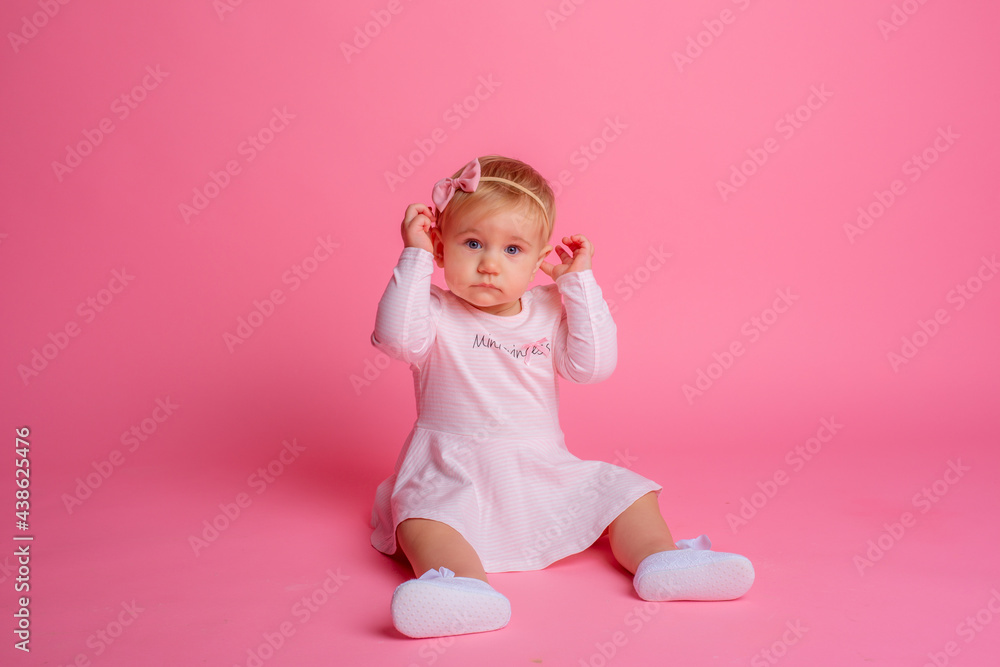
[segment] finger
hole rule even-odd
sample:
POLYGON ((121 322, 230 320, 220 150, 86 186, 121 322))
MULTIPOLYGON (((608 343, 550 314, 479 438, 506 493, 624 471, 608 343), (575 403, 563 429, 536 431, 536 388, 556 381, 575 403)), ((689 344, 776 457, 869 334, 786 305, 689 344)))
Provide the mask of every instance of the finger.
POLYGON ((417 203, 410 205, 417 213, 422 214, 432 220, 436 218, 435 212, 433 208, 425 204, 421 203, 417 203))
POLYGON ((555 266, 547 262, 543 262, 540 266, 541 270, 547 275, 551 277, 555 266))
POLYGON ((593 255, 593 245, 588 238, 583 235, 574 235, 576 240, 579 248, 587 252, 588 254, 593 255))
POLYGON ((404 215, 403 224, 405 225, 409 223, 419 213, 416 209, 417 204, 410 204, 406 209, 404 215))

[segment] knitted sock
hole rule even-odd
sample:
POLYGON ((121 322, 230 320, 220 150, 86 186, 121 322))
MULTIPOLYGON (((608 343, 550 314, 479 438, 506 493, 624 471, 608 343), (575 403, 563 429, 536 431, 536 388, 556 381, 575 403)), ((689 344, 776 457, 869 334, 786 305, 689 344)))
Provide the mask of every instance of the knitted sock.
POLYGON ((755 573, 751 562, 744 556, 710 550, 711 544, 706 535, 697 538, 677 541, 678 549, 654 553, 643 560, 637 568, 633 582, 636 591, 641 598, 651 601, 686 600, 727 600, 739 598, 749 590, 754 580, 755 573))
POLYGON ((393 624, 402 634, 415 638, 447 636, 496 630, 506 626, 510 618, 510 601, 485 582, 474 578, 456 577, 452 571, 443 567, 438 570, 429 570, 417 579, 410 580, 397 587, 393 595, 391 606, 393 624))

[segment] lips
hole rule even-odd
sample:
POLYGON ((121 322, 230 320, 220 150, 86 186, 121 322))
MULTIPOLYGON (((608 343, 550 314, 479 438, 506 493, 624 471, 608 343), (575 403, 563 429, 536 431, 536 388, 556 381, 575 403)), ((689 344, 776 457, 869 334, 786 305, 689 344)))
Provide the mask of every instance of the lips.
POLYGON ((492 284, 480 283, 481 284, 476 284, 472 286, 475 287, 488 288, 493 289, 499 290, 501 289, 497 286, 492 284))

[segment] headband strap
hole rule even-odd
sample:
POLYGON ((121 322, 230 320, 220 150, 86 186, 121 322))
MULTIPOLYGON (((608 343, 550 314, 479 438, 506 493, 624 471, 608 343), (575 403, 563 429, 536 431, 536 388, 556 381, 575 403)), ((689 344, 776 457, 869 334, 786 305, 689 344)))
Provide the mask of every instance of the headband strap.
POLYGON ((518 189, 531 197, 537 202, 543 213, 546 223, 548 223, 548 217, 546 209, 542 201, 535 193, 523 186, 510 180, 499 177, 481 176, 481 166, 477 158, 465 165, 459 176, 452 178, 444 178, 436 183, 432 192, 432 198, 438 215, 440 214, 452 198, 457 190, 471 193, 476 191, 480 182, 485 181, 500 182, 518 189))
POLYGON ((541 200, 534 192, 515 182, 500 177, 480 176, 480 182, 485 181, 491 181, 504 183, 520 190, 531 197, 537 202, 543 213, 547 222, 548 222, 548 218, 545 207, 541 200))

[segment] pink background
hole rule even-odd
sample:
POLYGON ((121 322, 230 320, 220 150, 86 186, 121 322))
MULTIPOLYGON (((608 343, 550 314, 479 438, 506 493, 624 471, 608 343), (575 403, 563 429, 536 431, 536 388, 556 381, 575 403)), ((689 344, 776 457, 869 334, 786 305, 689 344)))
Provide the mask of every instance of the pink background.
POLYGON ((999 47, 994 3, 703 1, 683 3, 534 2, 214 3, 209 0, 149 3, 15 0, 3 4, 0 271, 2 429, 10 448, 18 427, 30 427, 30 530, 14 527, 14 455, 3 457, 8 546, 1 549, 2 664, 80 665, 545 664, 688 664, 983 665, 1000 652, 1000 577, 996 549, 1000 281, 996 277, 999 47), (665 485, 660 504, 676 538, 708 533, 718 549, 746 554, 757 567, 756 586, 739 602, 642 605, 604 543, 540 572, 495 574, 490 581, 513 601, 512 624, 501 632, 443 640, 406 640, 391 628, 387 604, 410 569, 372 550, 367 521, 376 484, 388 475, 415 415, 409 371, 378 356, 369 343, 377 302, 400 251, 399 223, 407 203, 428 200, 432 184, 479 154, 506 154, 529 162, 559 186, 557 236, 584 232, 596 245, 595 270, 619 326, 619 365, 612 379, 596 386, 563 385, 562 422, 571 450, 583 458, 633 457, 633 468, 665 485), (30 535, 30 655, 14 648, 16 535, 30 535), (240 322, 278 289, 279 301, 244 342, 226 344, 240 322), (861 206, 878 212, 878 198, 891 203, 865 231, 848 234, 861 206), (267 483, 254 472, 279 458, 285 440, 298 445, 267 483), (189 540, 213 520, 224 529, 196 552, 189 540), (101 484, 79 503, 65 502, 88 477, 101 484), (891 360, 916 333, 917 353, 894 368, 891 360), (700 395, 684 395, 701 371, 715 377, 700 395), (794 296, 785 313, 768 312, 781 289, 794 296), (749 174, 724 196, 719 187, 736 169, 749 174), (808 462, 794 451, 812 444, 808 462))

